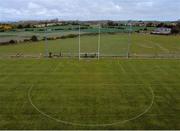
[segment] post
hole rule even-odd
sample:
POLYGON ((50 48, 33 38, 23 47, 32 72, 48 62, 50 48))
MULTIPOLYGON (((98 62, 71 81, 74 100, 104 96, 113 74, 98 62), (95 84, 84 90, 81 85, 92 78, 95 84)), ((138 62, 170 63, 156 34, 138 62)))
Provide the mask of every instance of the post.
POLYGON ((81 26, 79 24, 79 61, 81 58, 81 26))
POLYGON ((98 61, 100 58, 100 49, 101 37, 101 29, 100 28, 101 28, 99 24, 99 31, 98 42, 98 61))
POLYGON ((48 51, 49 53, 48 48, 47 35, 47 23, 45 23, 45 27, 44 31, 45 35, 45 52, 47 58, 49 54, 48 55, 48 51))
POLYGON ((129 27, 129 39, 128 37, 129 41, 128 39, 128 45, 127 58, 129 58, 130 53, 131 41, 131 36, 132 26, 130 22, 129 27))

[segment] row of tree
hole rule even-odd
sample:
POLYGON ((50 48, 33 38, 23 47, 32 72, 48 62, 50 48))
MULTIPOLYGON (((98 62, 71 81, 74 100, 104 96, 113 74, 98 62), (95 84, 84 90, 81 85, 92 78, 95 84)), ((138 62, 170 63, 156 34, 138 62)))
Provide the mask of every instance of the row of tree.
POLYGON ((179 33, 180 35, 180 22, 178 22, 178 24, 176 26, 172 27, 172 33, 174 34, 178 34, 179 33))

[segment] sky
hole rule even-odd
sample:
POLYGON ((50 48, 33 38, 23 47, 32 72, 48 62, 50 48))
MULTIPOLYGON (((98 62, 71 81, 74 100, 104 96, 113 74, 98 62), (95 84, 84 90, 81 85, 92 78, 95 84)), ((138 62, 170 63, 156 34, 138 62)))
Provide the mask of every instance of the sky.
POLYGON ((39 20, 52 19, 57 18, 61 20, 150 20, 171 21, 180 19, 180 0, 0 0, 0 21, 8 21, 31 20, 39 20))

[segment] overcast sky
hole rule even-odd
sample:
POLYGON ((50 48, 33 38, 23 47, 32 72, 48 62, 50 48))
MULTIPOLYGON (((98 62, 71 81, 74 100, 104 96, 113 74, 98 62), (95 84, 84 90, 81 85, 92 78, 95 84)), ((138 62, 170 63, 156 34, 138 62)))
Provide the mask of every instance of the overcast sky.
POLYGON ((180 0, 0 0, 0 21, 5 21, 28 20, 37 20, 58 18, 61 20, 118 20, 156 20, 175 20, 180 19, 180 0))

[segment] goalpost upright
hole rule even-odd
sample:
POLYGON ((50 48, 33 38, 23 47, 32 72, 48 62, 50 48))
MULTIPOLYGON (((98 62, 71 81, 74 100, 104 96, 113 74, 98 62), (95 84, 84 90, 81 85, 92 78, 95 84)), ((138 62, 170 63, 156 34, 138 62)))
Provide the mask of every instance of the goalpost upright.
POLYGON ((81 27, 79 23, 79 61, 81 58, 81 27))
POLYGON ((100 58, 100 49, 101 37, 101 26, 99 24, 99 30, 98 43, 98 61, 100 58))

